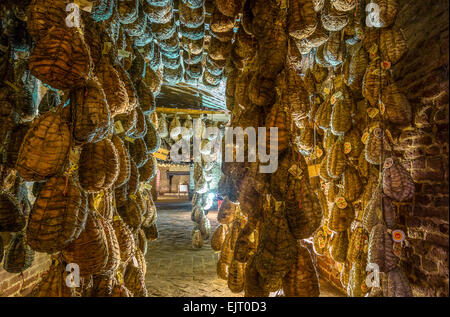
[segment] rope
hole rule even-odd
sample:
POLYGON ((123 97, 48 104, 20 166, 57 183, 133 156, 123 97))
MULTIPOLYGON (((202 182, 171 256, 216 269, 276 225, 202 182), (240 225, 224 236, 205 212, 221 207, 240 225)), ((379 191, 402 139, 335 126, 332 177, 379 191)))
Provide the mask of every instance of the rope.
POLYGON ((63 192, 63 195, 66 196, 68 187, 69 179, 73 172, 78 169, 78 164, 74 164, 66 173, 66 177, 65 188, 63 192))
POLYGON ((20 276, 22 281, 21 285, 19 289, 19 294, 23 293, 22 292, 22 290, 24 283, 24 278, 23 271, 21 271, 20 276))
MULTIPOLYGON (((381 128, 382 133, 381 136, 381 148, 380 155, 379 176, 379 182, 382 178, 383 167, 384 147, 384 139, 385 141, 384 134, 385 136, 384 125, 383 116, 380 111, 379 116, 380 114, 380 120, 379 120, 381 128)), ((383 62, 381 59, 381 53, 380 49, 381 45, 381 31, 382 30, 378 29, 378 52, 380 57, 380 61, 381 61, 378 66, 379 68, 379 86, 378 103, 379 105, 382 99, 382 91, 383 87, 382 86, 383 82, 382 78, 383 76, 382 72, 382 68, 381 66, 383 62)), ((383 218, 384 212, 384 205, 381 201, 381 212, 382 218, 383 218)), ((381 199, 383 199, 383 196, 381 196, 381 199)), ((379 220, 383 221, 383 219, 381 219, 379 220)))

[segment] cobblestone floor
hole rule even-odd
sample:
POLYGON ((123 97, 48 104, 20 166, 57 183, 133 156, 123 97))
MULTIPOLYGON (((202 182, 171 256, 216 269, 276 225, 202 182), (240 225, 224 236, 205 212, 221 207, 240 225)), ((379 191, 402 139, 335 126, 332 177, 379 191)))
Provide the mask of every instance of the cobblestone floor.
MULTIPOLYGON (((216 277, 216 265, 217 255, 207 240, 201 249, 192 249, 190 235, 194 223, 190 220, 190 202, 165 202, 158 205, 158 218, 157 223, 159 234, 159 238, 149 244, 146 256, 147 266, 146 284, 151 297, 236 297, 243 296, 243 293, 235 294, 230 291, 225 280, 216 277)), ((321 283, 322 296, 343 296, 331 286, 325 282, 321 283)), ((218 224, 216 218, 218 212, 211 212, 207 215, 211 223, 211 228, 214 229, 218 224)))

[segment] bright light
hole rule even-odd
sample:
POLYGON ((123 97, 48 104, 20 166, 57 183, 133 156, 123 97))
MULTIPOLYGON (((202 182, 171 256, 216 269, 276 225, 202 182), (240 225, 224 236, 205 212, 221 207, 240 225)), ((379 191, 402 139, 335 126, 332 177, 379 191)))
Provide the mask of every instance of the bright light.
POLYGON ((209 193, 204 206, 203 207, 204 210, 208 210, 212 207, 213 203, 213 199, 208 196, 212 193, 209 193))
POLYGON ((215 198, 215 194, 210 192, 209 194, 208 192, 208 199, 212 200, 213 199, 215 198))

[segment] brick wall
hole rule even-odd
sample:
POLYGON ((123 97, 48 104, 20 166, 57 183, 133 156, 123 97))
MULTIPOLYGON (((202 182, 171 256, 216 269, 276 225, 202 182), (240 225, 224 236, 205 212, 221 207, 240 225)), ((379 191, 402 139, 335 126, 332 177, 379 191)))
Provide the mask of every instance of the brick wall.
MULTIPOLYGON (((389 127, 397 144, 394 150, 400 156, 402 163, 411 174, 416 184, 416 195, 411 203, 398 204, 399 228, 407 233, 407 245, 403 248, 400 264, 409 278, 414 296, 449 296, 449 190, 448 175, 449 131, 448 76, 449 54, 449 4, 447 0, 397 0, 401 9, 394 27, 401 29, 408 43, 408 52, 399 63, 394 66, 393 71, 394 79, 410 101, 414 116, 412 125, 405 127, 389 127)), ((334 284, 340 284, 336 265, 327 257, 318 257, 319 271, 334 284)))
POLYGON ((170 166, 165 167, 159 167, 160 173, 160 179, 159 188, 157 188, 159 194, 163 194, 171 192, 176 194, 178 191, 179 184, 188 184, 189 186, 190 179, 189 175, 178 175, 172 177, 172 185, 170 189, 169 183, 169 179, 166 174, 167 171, 189 171, 189 166, 176 167, 176 166, 170 166))
MULTIPOLYGON (((51 262, 49 255, 42 253, 36 253, 32 266, 23 272, 23 274, 15 274, 6 272, 3 268, 3 260, 0 266, 0 297, 26 296, 39 281, 42 276, 48 268, 51 262)), ((5 250, 9 239, 9 234, 1 234, 5 244, 5 250)))
POLYGON ((394 77, 407 96, 414 110, 414 121, 412 125, 395 131, 398 140, 395 150, 403 156, 403 164, 410 172, 416 184, 416 194, 412 203, 398 205, 398 214, 402 225, 407 234, 408 244, 403 251, 401 264, 410 279, 414 296, 449 296, 449 267, 449 195, 448 172, 449 110, 448 95, 449 35, 448 23, 449 17, 449 3, 445 0, 409 1, 403 0, 396 27, 400 27, 408 41, 409 52, 393 70, 394 77))

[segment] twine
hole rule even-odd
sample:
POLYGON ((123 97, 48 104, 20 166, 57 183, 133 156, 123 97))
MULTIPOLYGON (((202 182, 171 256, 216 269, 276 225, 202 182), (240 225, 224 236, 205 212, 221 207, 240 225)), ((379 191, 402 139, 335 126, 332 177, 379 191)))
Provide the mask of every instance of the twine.
POLYGON ((21 296, 22 292, 22 291, 24 283, 24 277, 23 272, 24 271, 20 272, 20 276, 22 281, 21 285, 19 289, 19 293, 21 296))
POLYGON ((63 195, 66 196, 68 187, 69 179, 69 178, 73 173, 74 171, 78 169, 78 164, 74 164, 66 173, 66 177, 65 188, 63 192, 63 195))
POLYGON ((357 16, 358 6, 359 0, 356 0, 355 12, 354 16, 356 17, 357 16))

